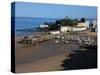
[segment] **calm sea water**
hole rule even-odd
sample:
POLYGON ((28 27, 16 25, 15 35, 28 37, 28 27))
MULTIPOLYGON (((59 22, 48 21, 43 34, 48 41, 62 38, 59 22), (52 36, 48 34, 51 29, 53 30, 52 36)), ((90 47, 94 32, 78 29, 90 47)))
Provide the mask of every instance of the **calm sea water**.
MULTIPOLYGON (((34 18, 20 17, 16 17, 15 20, 15 27, 17 37, 19 35, 24 35, 32 33, 30 32, 36 32, 40 30, 35 28, 39 27, 40 24, 44 24, 46 22, 56 22, 57 19, 45 18, 34 18)), ((89 19, 90 23, 92 23, 93 19, 89 19)))
POLYGON ((53 19, 49 18, 51 19, 47 18, 29 18, 23 17, 25 18, 21 17, 17 17, 16 19, 15 17, 15 25, 16 35, 20 35, 31 34, 29 33, 39 31, 39 29, 35 29, 41 25, 39 24, 44 24, 46 22, 54 22, 58 19, 53 19))

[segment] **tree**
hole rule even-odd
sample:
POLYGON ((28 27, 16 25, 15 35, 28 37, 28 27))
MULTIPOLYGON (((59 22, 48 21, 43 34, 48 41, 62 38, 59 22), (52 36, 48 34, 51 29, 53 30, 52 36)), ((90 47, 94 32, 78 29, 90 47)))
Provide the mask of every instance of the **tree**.
POLYGON ((81 22, 85 22, 86 20, 86 18, 84 16, 82 19, 81 17, 81 22))
POLYGON ((49 30, 58 30, 57 24, 55 23, 49 23, 48 27, 49 25, 49 30))
POLYGON ((64 19, 66 20, 69 19, 68 15, 67 17, 66 15, 64 19))
POLYGON ((73 25, 77 25, 78 24, 78 20, 76 19, 73 20, 73 25))
MULTIPOLYGON (((69 26, 74 27, 72 26, 77 25, 78 21, 77 19, 71 20, 73 19, 71 19, 66 16, 64 19, 58 20, 54 23, 49 23, 48 26, 49 24, 49 29, 52 30, 59 30, 61 26, 69 26)), ((82 20, 83 20, 83 19, 82 18, 82 20)), ((46 22, 46 24, 47 24, 47 23, 46 22)))

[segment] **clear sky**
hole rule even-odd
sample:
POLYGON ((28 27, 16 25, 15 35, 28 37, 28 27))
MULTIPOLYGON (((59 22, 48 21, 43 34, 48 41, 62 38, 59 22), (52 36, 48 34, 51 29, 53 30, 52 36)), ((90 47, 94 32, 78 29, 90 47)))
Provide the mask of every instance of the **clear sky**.
POLYGON ((28 17, 43 18, 62 18, 66 16, 67 16, 71 18, 78 18, 79 16, 79 18, 83 17, 92 18, 97 18, 97 7, 92 7, 94 6, 90 7, 92 6, 81 6, 71 5, 67 5, 53 4, 49 4, 37 3, 23 2, 16 2, 15 5, 16 3, 15 9, 15 13, 16 17, 28 17))

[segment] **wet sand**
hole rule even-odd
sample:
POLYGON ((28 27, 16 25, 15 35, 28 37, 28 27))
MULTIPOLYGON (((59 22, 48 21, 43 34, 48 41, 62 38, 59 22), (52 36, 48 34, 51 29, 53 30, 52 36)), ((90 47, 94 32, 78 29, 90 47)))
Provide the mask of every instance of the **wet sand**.
POLYGON ((17 43, 16 44, 16 71, 17 73, 22 72, 30 72, 34 71, 32 72, 39 71, 37 72, 41 71, 39 72, 43 71, 47 71, 52 70, 52 71, 57 70, 62 70, 62 67, 60 65, 62 64, 61 59, 62 61, 66 58, 68 57, 65 57, 71 54, 69 53, 75 53, 71 51, 73 50, 71 49, 75 50, 73 49, 78 49, 78 46, 72 43, 68 44, 62 44, 64 43, 59 44, 55 44, 54 41, 55 40, 51 40, 44 42, 41 44, 35 46, 31 45, 24 45, 17 43), (46 66, 47 65, 49 66, 46 66), (31 66, 33 67, 30 67, 31 66))

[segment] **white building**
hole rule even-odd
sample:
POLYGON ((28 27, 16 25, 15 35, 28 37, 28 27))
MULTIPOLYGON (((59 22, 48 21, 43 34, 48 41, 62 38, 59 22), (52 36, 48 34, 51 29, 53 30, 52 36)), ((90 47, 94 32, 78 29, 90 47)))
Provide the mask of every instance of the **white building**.
POLYGON ((97 26, 97 20, 93 20, 93 27, 95 30, 96 33, 98 31, 97 26))
POLYGON ((87 22, 83 23, 85 22, 81 22, 77 24, 78 25, 74 27, 73 30, 74 31, 83 31, 87 29, 87 27, 86 23, 88 23, 88 20, 87 22))
POLYGON ((86 23, 82 22, 79 22, 77 25, 77 27, 82 28, 82 27, 86 27, 86 23))
MULTIPOLYGON (((81 22, 83 23, 78 23, 77 26, 73 27, 65 26, 61 26, 60 29, 61 32, 74 31, 83 31, 87 29, 86 23, 81 22)), ((87 23, 88 25, 88 22, 87 23)))
POLYGON ((85 21, 86 27, 89 28, 89 21, 85 21))
POLYGON ((40 28, 48 28, 50 26, 43 24, 42 25, 41 23, 40 28))
POLYGON ((82 31, 86 30, 86 27, 79 28, 73 27, 73 31, 82 31))
POLYGON ((97 20, 93 20, 93 27, 94 29, 97 25, 97 20))
POLYGON ((60 29, 61 32, 64 32, 71 31, 72 27, 66 26, 61 26, 60 29))
POLYGON ((58 34, 61 32, 59 31, 50 31, 50 34, 55 34, 53 35, 58 34))

